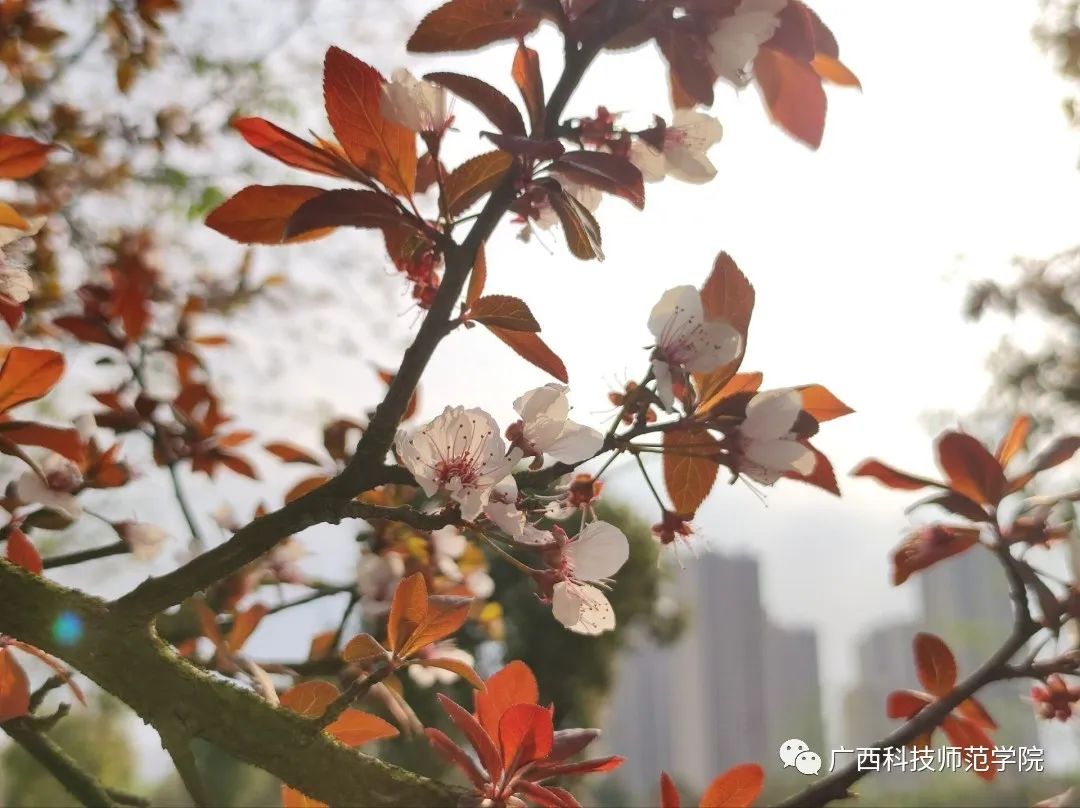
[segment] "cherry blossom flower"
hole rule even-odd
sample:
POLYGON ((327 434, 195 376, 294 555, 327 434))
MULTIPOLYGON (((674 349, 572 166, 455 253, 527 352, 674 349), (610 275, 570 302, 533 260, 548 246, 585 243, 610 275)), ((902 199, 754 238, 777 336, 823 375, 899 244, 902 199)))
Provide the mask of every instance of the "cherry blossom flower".
POLYGON ((813 451, 800 442, 792 430, 802 408, 802 399, 796 390, 775 390, 755 395, 747 406, 745 419, 733 433, 735 470, 765 485, 772 485, 785 472, 794 472, 806 476, 815 470, 816 458, 813 451))
POLYGON ((506 435, 512 446, 520 449, 525 457, 535 457, 534 467, 541 466, 545 452, 563 463, 578 463, 593 457, 603 446, 603 436, 595 429, 576 423, 568 418, 570 408, 566 393, 568 388, 562 385, 551 383, 542 387, 531 390, 514 401, 514 409, 522 418, 507 429, 506 435))
POLYGON ((451 121, 445 89, 428 81, 417 79, 407 69, 401 68, 393 73, 390 81, 382 85, 381 110, 383 117, 417 133, 443 133, 451 121))
POLYGON ((652 526, 652 535, 664 546, 673 544, 680 538, 685 540, 694 533, 689 523, 692 516, 664 510, 661 522, 652 526))
POLYGON ((699 292, 694 286, 686 285, 667 290, 653 308, 648 321, 649 329, 656 339, 651 369, 657 381, 657 397, 670 410, 674 401, 674 383, 686 384, 688 373, 707 373, 737 358, 741 347, 741 336, 731 325, 721 320, 706 320, 699 292))
POLYGON ((82 507, 74 493, 82 483, 82 475, 74 464, 58 456, 50 456, 43 465, 44 479, 32 471, 25 472, 14 484, 14 496, 24 504, 38 504, 57 512, 69 520, 74 520, 82 515, 82 507))
POLYGON ((671 125, 665 125, 663 121, 658 121, 657 127, 642 134, 632 142, 629 158, 641 172, 646 182, 658 182, 668 175, 686 182, 700 184, 710 181, 718 172, 707 156, 708 149, 722 139, 723 127, 716 118, 705 113, 688 108, 675 111, 671 125))
POLYGON ((405 571, 404 560, 396 553, 378 554, 364 547, 361 553, 357 567, 357 593, 362 599, 365 615, 380 615, 388 612, 394 592, 405 571))
POLYGON ((615 628, 616 622, 614 610, 601 589, 593 584, 602 584, 617 572, 629 558, 629 543, 622 531, 609 523, 598 521, 589 524, 572 540, 559 540, 558 557, 551 563, 556 581, 552 588, 551 601, 554 617, 572 632, 587 635, 597 635, 615 628))
POLYGON ((22 304, 28 300, 34 288, 34 283, 28 271, 30 262, 29 255, 34 245, 31 237, 37 233, 46 221, 45 217, 37 217, 30 220, 28 229, 20 229, 9 227, 0 227, 0 295, 17 304, 22 304))
POLYGON ((590 475, 585 473, 574 475, 571 481, 569 474, 564 479, 565 489, 545 507, 545 516, 556 521, 561 521, 569 518, 580 510, 586 519, 594 516, 594 507, 601 494, 604 484, 590 475))
POLYGON ((527 514, 518 508, 518 490, 514 477, 507 477, 494 488, 485 510, 485 515, 501 530, 516 541, 527 544, 541 545, 551 543, 555 540, 550 532, 541 530, 528 522, 527 514))
POLYGON ((469 545, 467 538, 456 527, 448 526, 430 533, 433 551, 432 556, 433 565, 438 569, 439 573, 452 581, 464 584, 471 592, 474 597, 482 599, 489 597, 494 591, 494 582, 484 569, 472 569, 463 571, 458 562, 465 553, 469 545))
POLYGON ((463 520, 473 521, 487 504, 493 487, 507 476, 520 457, 515 451, 509 458, 497 424, 492 417, 480 408, 446 407, 445 411, 410 437, 403 430, 398 433, 395 446, 402 463, 415 477, 417 482, 429 497, 440 493, 459 503, 463 520))
POLYGON ((129 521, 115 524, 118 535, 130 547, 132 555, 136 560, 145 562, 153 560, 160 555, 168 536, 165 530, 153 524, 129 521))
POLYGON ((779 15, 787 5, 788 0, 742 0, 732 15, 721 20, 709 38, 710 51, 707 57, 717 76, 741 87, 747 83, 746 67, 754 60, 761 46, 773 36, 780 24, 779 15))

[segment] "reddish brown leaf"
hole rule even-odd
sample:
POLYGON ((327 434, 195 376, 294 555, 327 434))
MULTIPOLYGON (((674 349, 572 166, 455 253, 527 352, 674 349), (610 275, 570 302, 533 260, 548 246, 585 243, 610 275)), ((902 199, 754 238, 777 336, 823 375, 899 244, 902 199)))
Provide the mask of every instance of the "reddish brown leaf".
POLYGON ((666 772, 662 772, 660 780, 660 798, 659 803, 661 808, 681 808, 681 804, 678 792, 673 781, 666 772))
MULTIPOLYGON (((285 243, 286 226, 293 215, 304 203, 327 192, 323 189, 307 186, 286 185, 272 186, 253 185, 242 190, 210 213, 206 220, 207 226, 240 243, 274 245, 285 243)), ((321 231, 310 232, 287 241, 292 242, 308 241, 325 235, 331 231, 326 229, 321 231)))
POLYGON ((284 227, 283 238, 288 241, 294 241, 314 232, 320 232, 327 228, 350 227, 375 229, 388 227, 411 226, 414 222, 403 214, 391 197, 384 194, 366 190, 339 189, 325 192, 303 202, 288 219, 284 227))
POLYGON ((837 398, 824 386, 815 384, 798 388, 803 404, 803 410, 817 421, 821 423, 853 413, 853 410, 837 398))
POLYGON ((779 15, 779 26, 770 40, 765 43, 765 47, 781 51, 802 62, 812 62, 816 52, 814 32, 806 7, 800 2, 788 2, 779 15))
POLYGON ((592 213, 573 196, 565 192, 557 182, 551 181, 542 185, 546 190, 548 199, 563 228, 571 253, 576 257, 583 260, 597 259, 604 260, 600 227, 592 213))
POLYGON ((512 705, 522 703, 537 704, 539 700, 539 693, 537 681, 531 669, 523 661, 513 660, 487 679, 485 689, 474 694, 477 719, 486 732, 494 738, 498 736, 498 727, 502 714, 512 705))
POLYGON ((18 180, 27 178, 38 172, 44 165, 49 152, 53 149, 54 145, 41 143, 29 138, 0 134, 0 179, 18 180))
POLYGON ((7 352, 0 370, 0 413, 5 412, 21 404, 41 398, 51 390, 63 375, 65 365, 63 356, 56 351, 21 347, 12 347, 7 352))
POLYGON ((445 192, 443 204, 447 212, 452 216, 459 215, 497 187, 514 160, 509 154, 501 150, 486 153, 472 158, 456 168, 445 180, 444 186, 445 192))
POLYGON ((306 717, 315 718, 323 715, 328 707, 339 695, 338 689, 331 683, 319 680, 313 680, 301 683, 280 695, 280 706, 306 717))
POLYGON ((919 633, 914 637, 913 646, 916 671, 921 684, 932 695, 941 699, 948 694, 956 684, 957 674, 956 660, 945 642, 935 635, 924 633, 919 633))
POLYGON ((568 383, 568 376, 566 368, 562 361, 543 341, 537 334, 530 332, 509 330, 495 326, 486 326, 490 332, 515 351, 518 355, 563 383, 568 383))
POLYGON ((250 608, 236 615, 226 640, 231 651, 236 652, 240 651, 248 639, 269 611, 268 607, 263 604, 255 604, 250 608))
POLYGON ((286 442, 272 442, 264 446, 264 449, 277 457, 284 462, 289 463, 300 463, 321 466, 320 460, 306 450, 293 444, 286 442))
POLYGON ((754 74, 772 120, 791 135, 813 149, 820 147, 824 131, 827 103, 820 77, 811 66, 781 51, 765 47, 761 47, 754 62, 754 74))
POLYGON ((369 662, 380 659, 385 659, 388 654, 387 650, 373 637, 369 634, 360 634, 350 640, 342 651, 342 659, 347 662, 369 662))
POLYGON ((471 598, 448 596, 433 596, 428 598, 426 615, 404 649, 398 649, 399 655, 404 657, 413 655, 423 648, 439 641, 458 631, 468 617, 472 602, 471 598))
POLYGON ((561 141, 538 139, 518 135, 486 132, 481 132, 482 136, 493 142, 499 148, 513 155, 520 156, 536 160, 551 160, 556 158, 566 151, 561 141))
POLYGON ((481 765, 487 773, 491 782, 497 782, 503 773, 503 767, 495 739, 480 724, 475 717, 455 702, 439 692, 437 698, 454 725, 464 734, 476 752, 481 765))
POLYGON ((56 427, 30 422, 8 421, 0 423, 0 435, 16 444, 28 446, 35 446, 49 449, 67 458, 80 466, 85 460, 85 449, 82 439, 77 430, 56 427))
POLYGON ((347 177, 340 169, 341 160, 336 154, 317 145, 308 142, 266 120, 255 117, 233 119, 232 125, 244 138, 253 147, 289 166, 325 175, 337 177, 347 177))
POLYGON ((976 698, 969 698, 963 702, 956 708, 956 712, 976 725, 986 730, 993 730, 998 729, 998 725, 985 708, 976 698))
POLYGON ((99 344, 121 349, 124 344, 123 340, 118 338, 109 328, 107 324, 99 319, 80 316, 70 315, 56 318, 53 322, 54 325, 68 332, 81 341, 94 344, 99 344))
POLYGON ((567 152, 554 162, 552 168, 572 180, 581 184, 590 186, 625 199, 640 209, 644 207, 645 201, 644 183, 640 170, 625 157, 604 152, 582 150, 567 152))
POLYGON ((512 66, 512 78, 519 89, 528 111, 533 134, 543 132, 545 111, 545 95, 539 60, 539 53, 520 42, 512 66))
POLYGON ((465 298, 464 306, 466 310, 472 307, 481 296, 486 284, 487 275, 486 252, 485 247, 482 242, 478 247, 465 298))
POLYGON ((509 707, 502 715, 499 722, 499 743, 502 759, 508 768, 516 769, 520 766, 545 758, 551 750, 553 742, 553 733, 552 712, 545 708, 534 704, 516 704, 509 707))
POLYGON ((900 585, 910 577, 913 573, 929 567, 945 559, 966 551, 977 543, 980 529, 972 527, 960 527, 941 525, 931 525, 912 532, 894 551, 892 556, 893 568, 893 585, 900 585))
POLYGON ((967 519, 978 522, 990 522, 990 517, 981 506, 964 496, 951 491, 938 495, 921 501, 912 507, 927 505, 937 505, 952 513, 962 516, 967 519))
POLYGON ((388 648, 396 653, 405 649, 415 630, 424 623, 428 612, 428 590, 423 574, 418 572, 400 581, 394 593, 388 618, 387 633, 388 648))
POLYGON ((995 452, 995 456, 1002 468, 1006 467, 1016 454, 1024 448, 1032 426, 1032 419, 1027 415, 1018 415, 1013 421, 1008 432, 1004 437, 995 452))
POLYGON ((435 659, 425 659, 418 662, 421 666, 439 668, 451 672, 462 678, 475 688, 479 689, 483 689, 484 685, 483 681, 472 667, 460 660, 449 658, 437 658, 435 659))
POLYGON ((724 401, 738 394, 752 394, 759 390, 763 380, 763 374, 758 372, 730 374, 729 366, 725 366, 709 374, 694 374, 694 380, 698 390, 698 404, 695 410, 696 414, 703 415, 709 413, 724 401))
POLYGON ((305 479, 296 484, 288 491, 284 497, 285 504, 291 502, 307 494, 328 482, 329 477, 325 475, 319 475, 317 476, 305 479))
POLYGON ((826 456, 815 447, 806 442, 807 447, 812 450, 815 456, 815 465, 810 474, 804 476, 793 471, 785 472, 783 476, 792 479, 798 480, 822 489, 837 496, 841 495, 833 466, 826 456))
POLYGON ((417 164, 416 133, 384 119, 381 112, 382 78, 378 71, 340 48, 332 47, 327 52, 324 64, 324 92, 327 115, 337 139, 352 162, 380 181, 392 192, 407 197, 411 196, 415 187, 417 164))
POLYGON ((414 53, 431 53, 472 50, 501 40, 521 38, 536 28, 540 20, 539 15, 520 10, 518 0, 452 0, 428 14, 421 22, 407 43, 407 50, 414 53))
POLYGON ((900 471, 876 460, 866 460, 851 472, 851 476, 871 477, 889 488, 904 490, 916 490, 926 487, 945 487, 940 483, 900 471))
POLYGON ((719 464, 716 458, 719 453, 719 442, 707 430, 695 428, 686 430, 670 431, 664 433, 663 473, 666 487, 676 512, 684 514, 694 514, 714 486, 719 469, 719 464))
POLYGON ((710 386, 719 390, 733 377, 741 365, 745 351, 749 327, 755 302, 755 290, 729 254, 722 252, 717 256, 712 269, 701 290, 702 305, 707 320, 721 320, 727 322, 741 334, 742 342, 738 356, 731 362, 710 373, 710 386))
POLYGON ((1001 466, 993 455, 976 439, 968 434, 950 431, 945 433, 938 439, 937 448, 939 463, 951 488, 958 493, 980 504, 997 505, 1004 494, 1006 482, 1001 466))
POLYGON ((0 723, 27 715, 29 711, 30 693, 29 681, 25 672, 8 648, 0 648, 0 723))
POLYGON ((761 765, 750 763, 735 766, 712 781, 702 796, 699 804, 701 808, 749 808, 758 797, 764 782, 764 772, 761 765))
POLYGON ((425 79, 446 88, 459 97, 474 105, 503 133, 524 136, 526 131, 523 119, 518 109, 511 100, 498 90, 480 79, 465 75, 447 72, 427 73, 425 79))
POLYGON ((41 575, 43 571, 43 561, 36 548, 23 531, 16 527, 10 526, 7 533, 6 557, 8 561, 37 575, 41 575))
POLYGON ((347 709, 339 718, 326 727, 326 732, 347 746, 354 747, 377 740, 399 736, 399 731, 392 725, 380 717, 354 709, 347 709))
POLYGON ((486 325, 513 331, 540 332, 540 327, 525 302, 515 297, 503 295, 491 295, 477 300, 469 309, 468 318, 486 325))
POLYGON ((889 718, 900 720, 909 720, 933 701, 925 694, 910 690, 897 690, 888 694, 886 701, 886 713, 889 718))
POLYGON ((944 719, 941 726, 952 745, 961 748, 961 758, 970 766, 975 761, 974 750, 981 750, 982 771, 972 765, 971 770, 981 779, 988 781, 995 779, 997 772, 993 757, 994 743, 978 725, 964 718, 951 714, 944 719))

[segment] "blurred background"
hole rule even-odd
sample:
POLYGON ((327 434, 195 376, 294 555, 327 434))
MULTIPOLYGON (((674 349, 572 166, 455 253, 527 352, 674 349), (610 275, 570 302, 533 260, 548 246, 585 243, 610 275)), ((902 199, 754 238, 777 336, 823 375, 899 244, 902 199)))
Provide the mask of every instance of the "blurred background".
MULTIPOLYGON (((620 772, 593 785, 589 804, 653 804, 659 769, 668 770, 688 796, 733 763, 759 760, 766 767, 766 799, 798 789, 801 776, 782 769, 776 750, 787 738, 802 738, 828 762, 830 750, 863 746, 889 732, 884 694, 915 683, 910 644, 916 630, 945 636, 968 671, 1008 633, 1010 609, 997 565, 971 552, 896 587, 890 587, 888 553, 920 517, 903 511, 914 499, 845 474, 871 454, 914 473, 935 476, 931 441, 938 428, 957 425, 994 442, 1018 410, 1036 414, 1041 436, 1078 428, 1080 409, 1079 141, 1074 99, 1080 74, 1080 9, 1069 1, 816 0, 865 90, 831 92, 824 145, 813 153, 771 126, 755 90, 721 92, 714 110, 726 132, 711 154, 719 176, 706 186, 650 185, 645 213, 610 198, 598 209, 607 260, 588 264, 571 259, 557 234, 522 243, 506 223, 488 245, 489 291, 525 298, 568 367, 576 419, 600 427, 615 414, 606 397, 645 370, 648 310, 666 287, 703 281, 720 249, 731 253, 757 289, 745 369, 764 371, 768 387, 822 382, 857 412, 826 427, 817 441, 841 476, 842 499, 785 479, 761 499, 745 486, 718 487, 697 516, 693 552, 658 560, 649 531, 656 509, 638 474, 617 464, 605 475, 606 514, 632 537, 636 559, 615 588, 620 631, 590 643, 563 632, 508 570, 492 566, 508 625, 503 641, 477 647, 478 667, 486 674, 507 658, 526 657, 569 725, 604 726, 607 750, 630 758, 620 772)), ((252 152, 226 124, 235 113, 262 115, 296 132, 328 133, 321 105, 320 61, 327 45, 339 45, 388 73, 394 68, 463 70, 510 91, 511 45, 472 55, 417 58, 403 44, 429 0, 187 0, 161 20, 160 44, 122 94, 117 87, 114 38, 98 24, 108 3, 55 1, 37 4, 68 33, 50 57, 65 68, 31 102, 44 105, 68 97, 132 132, 154 132, 166 107, 181 117, 177 132, 114 185, 70 202, 54 242, 57 278, 77 277, 95 265, 83 235, 154 224, 160 261, 170 274, 234 281, 241 266, 259 297, 228 320, 231 343, 209 357, 215 379, 239 424, 313 448, 331 415, 363 416, 384 390, 374 368, 394 368, 419 316, 375 236, 349 230, 316 245, 257 249, 249 255, 200 223, 214 205, 250 182, 297 182, 297 175, 252 152)), ((873 776, 859 785, 864 805, 1031 805, 1080 780, 1077 727, 1037 725, 1019 687, 1000 686, 984 700, 1001 725, 997 744, 1045 748, 1047 774, 1006 776, 989 785, 963 774, 873 776)), ((57 726, 57 741, 109 782, 153 793, 155 804, 183 804, 182 792, 156 737, 101 695, 57 726)), ((450 404, 480 407, 509 424, 514 397, 548 379, 477 328, 446 339, 421 387, 419 420, 450 404)), ((356 529, 325 527, 302 534, 305 574, 341 591, 261 625, 246 648, 255 659, 305 659, 312 634, 337 628, 357 575, 356 529)), ((609 110, 669 115, 666 73, 656 52, 605 54, 570 103, 570 115, 609 110)), ((280 464, 259 461, 260 483, 229 477, 187 480, 200 522, 216 538, 223 507, 245 520, 264 499, 269 505, 302 476, 280 464)), ((177 564, 187 549, 179 539, 156 562, 104 559, 57 572, 57 580, 110 596, 177 564)), ((0 745, 0 803, 57 806, 67 799, 20 750, 0 745)), ((278 784, 207 749, 211 792, 238 805, 274 803, 278 784)), ((186 535, 162 474, 148 466, 121 507, 186 535)), ((481 118, 459 103, 449 165, 480 151, 481 118)), ((79 368, 100 373, 89 350, 77 358, 58 416, 88 411, 90 387, 78 388, 79 368)), ((543 28, 534 42, 551 83, 561 67, 556 36, 543 28)), ((101 542, 83 523, 51 540, 66 552, 101 542)), ((384 750, 390 758, 435 772, 416 741, 384 750)), ((1045 552, 1044 568, 1069 570, 1067 546, 1045 552)), ((1067 464, 1049 485, 1075 489, 1078 468, 1067 464)), ((21 88, 0 87, 0 108, 20 101, 21 88)))

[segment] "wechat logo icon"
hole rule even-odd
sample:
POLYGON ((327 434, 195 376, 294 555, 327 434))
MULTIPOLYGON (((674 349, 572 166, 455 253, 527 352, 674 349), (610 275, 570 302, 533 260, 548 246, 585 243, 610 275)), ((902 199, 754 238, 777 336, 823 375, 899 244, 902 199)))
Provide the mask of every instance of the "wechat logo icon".
POLYGON ((809 749, 809 745, 799 739, 790 739, 779 747, 779 756, 785 768, 794 767, 801 773, 805 775, 817 775, 821 768, 821 759, 819 755, 809 749))

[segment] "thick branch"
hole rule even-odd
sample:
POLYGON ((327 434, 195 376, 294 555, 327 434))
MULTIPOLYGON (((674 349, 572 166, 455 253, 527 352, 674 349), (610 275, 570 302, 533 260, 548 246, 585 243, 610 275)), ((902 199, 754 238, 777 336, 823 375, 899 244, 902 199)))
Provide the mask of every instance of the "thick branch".
POLYGON ((66 661, 129 706, 153 727, 182 728, 185 733, 208 741, 230 756, 265 770, 311 797, 334 805, 409 806, 441 806, 457 804, 463 795, 460 791, 413 774, 347 748, 315 729, 314 721, 272 706, 251 692, 226 683, 192 666, 156 637, 150 627, 127 612, 79 592, 53 584, 0 560, 0 632, 12 635, 66 661), (63 645, 50 630, 56 614, 70 614, 84 630, 78 643, 63 645))

